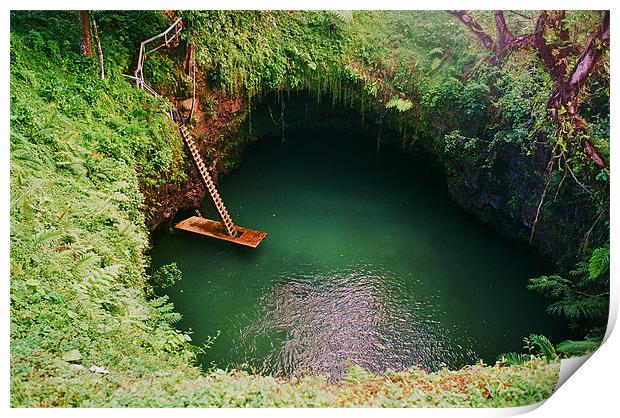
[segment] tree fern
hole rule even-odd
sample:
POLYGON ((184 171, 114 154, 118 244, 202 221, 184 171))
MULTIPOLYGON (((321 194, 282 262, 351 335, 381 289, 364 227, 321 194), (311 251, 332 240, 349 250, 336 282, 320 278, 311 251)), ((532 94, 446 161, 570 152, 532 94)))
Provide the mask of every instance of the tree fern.
POLYGON ((603 247, 594 250, 588 264, 588 274, 589 272, 588 280, 595 280, 597 279, 609 271, 610 259, 610 253, 609 248, 603 247))
POLYGON ((581 341, 569 340, 564 341, 556 346, 557 351, 563 354, 570 356, 579 356, 584 355, 590 353, 594 351, 600 346, 602 342, 602 338, 589 338, 581 341))
POLYGON ((392 97, 387 103, 385 107, 388 109, 395 108, 401 113, 409 110, 413 107, 413 103, 409 100, 398 97, 392 97))

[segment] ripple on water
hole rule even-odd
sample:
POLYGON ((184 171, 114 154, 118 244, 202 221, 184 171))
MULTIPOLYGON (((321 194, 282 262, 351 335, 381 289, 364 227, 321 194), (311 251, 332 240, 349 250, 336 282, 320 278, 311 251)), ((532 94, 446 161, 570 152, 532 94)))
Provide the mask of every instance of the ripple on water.
POLYGON ((246 354, 246 363, 258 368, 261 372, 284 376, 296 376, 306 373, 328 374, 334 379, 340 379, 347 370, 347 363, 351 362, 374 372, 382 372, 388 369, 397 370, 412 366, 434 371, 444 364, 453 368, 477 360, 471 342, 463 339, 462 334, 444 328, 434 317, 432 304, 405 291, 398 277, 390 272, 367 265, 335 270, 326 274, 283 272, 274 286, 260 298, 258 320, 240 331, 238 344, 246 354))

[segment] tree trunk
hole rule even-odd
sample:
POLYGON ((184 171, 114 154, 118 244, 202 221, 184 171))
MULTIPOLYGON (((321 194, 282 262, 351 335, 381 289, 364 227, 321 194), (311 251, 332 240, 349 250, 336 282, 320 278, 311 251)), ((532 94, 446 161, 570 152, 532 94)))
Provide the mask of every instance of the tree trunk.
MULTIPOLYGON (((566 80, 565 81, 566 67, 566 61, 563 57, 559 59, 552 55, 542 35, 547 12, 541 13, 539 20, 541 27, 540 29, 538 22, 535 37, 535 43, 540 55, 548 69, 555 79, 555 87, 547 106, 554 121, 559 124, 567 123, 571 125, 573 129, 572 138, 579 139, 581 147, 595 164, 602 168, 606 165, 604 159, 590 140, 591 136, 583 119, 578 113, 578 96, 581 90, 586 83, 597 61, 602 57, 610 39, 610 29, 609 12, 604 12, 602 21, 599 27, 589 38, 584 49, 566 80)), ((567 38, 568 34, 560 35, 567 38)), ((559 19, 564 19, 561 15, 559 19)))
POLYGON ((498 34, 498 38, 497 53, 499 58, 502 58, 513 49, 519 48, 531 45, 532 41, 532 35, 528 34, 515 36, 508 28, 504 16, 503 11, 497 9, 494 13, 494 17, 498 34))
POLYGON ((79 44, 80 50, 80 54, 89 56, 93 56, 92 38, 91 25, 91 11, 87 10, 80 10, 78 12, 80 31, 81 36, 79 44))
MULTIPOLYGON (((488 50, 494 55, 496 48, 495 42, 493 40, 483 29, 475 19, 465 10, 450 10, 447 12, 459 18, 477 37, 484 47, 488 50)), ((499 64, 499 62, 493 55, 491 58, 492 63, 499 64)))

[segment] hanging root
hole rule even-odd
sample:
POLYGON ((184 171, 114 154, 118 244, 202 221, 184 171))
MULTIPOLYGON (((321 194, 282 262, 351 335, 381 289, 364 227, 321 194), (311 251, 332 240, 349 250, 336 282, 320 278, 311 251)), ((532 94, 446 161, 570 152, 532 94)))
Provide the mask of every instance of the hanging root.
POLYGON ((547 181, 544 188, 537 208, 536 215, 532 224, 530 237, 529 242, 531 245, 533 238, 534 234, 537 226, 541 218, 541 212, 544 201, 550 184, 552 180, 552 172, 555 164, 556 152, 557 144, 552 151, 550 160, 547 165, 546 171, 547 175, 547 181))
POLYGON ((531 233, 529 241, 530 245, 532 242, 533 238, 537 224, 539 223, 541 212, 542 207, 551 179, 549 179, 546 184, 540 199, 537 209, 536 215, 531 228, 531 233))
POLYGON ((591 191, 582 183, 577 179, 575 175, 567 161, 565 157, 566 156, 563 156, 563 160, 567 169, 577 184, 586 192, 591 195, 592 195, 592 191, 591 191))

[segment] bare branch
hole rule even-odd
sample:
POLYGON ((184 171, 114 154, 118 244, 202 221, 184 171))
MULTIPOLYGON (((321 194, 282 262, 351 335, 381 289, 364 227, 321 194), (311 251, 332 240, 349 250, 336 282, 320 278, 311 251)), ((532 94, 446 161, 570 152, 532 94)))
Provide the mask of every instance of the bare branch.
POLYGON ((485 48, 492 52, 496 51, 496 45, 491 36, 486 33, 483 29, 475 20, 466 10, 449 10, 448 13, 458 17, 478 38, 485 48))
POLYGON ((515 10, 508 10, 512 13, 517 15, 521 17, 529 20, 533 20, 533 18, 524 14, 521 13, 515 10))
POLYGON ((98 56, 100 68, 100 76, 101 80, 104 80, 105 76, 104 63, 104 58, 101 44, 98 32, 98 27, 94 16, 92 16, 93 30, 94 36, 97 44, 98 52, 98 56))
POLYGON ((508 28, 504 16, 503 11, 497 9, 494 13, 494 17, 498 33, 498 55, 501 57, 511 50, 517 48, 528 46, 532 44, 533 36, 530 34, 515 36, 508 28))

